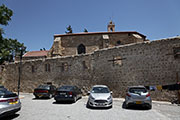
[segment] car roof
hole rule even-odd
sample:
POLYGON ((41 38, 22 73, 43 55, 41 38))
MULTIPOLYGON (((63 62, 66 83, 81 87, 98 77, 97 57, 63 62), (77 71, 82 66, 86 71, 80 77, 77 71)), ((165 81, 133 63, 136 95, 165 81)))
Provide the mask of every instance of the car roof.
POLYGON ((108 87, 105 85, 95 85, 92 87, 108 87))

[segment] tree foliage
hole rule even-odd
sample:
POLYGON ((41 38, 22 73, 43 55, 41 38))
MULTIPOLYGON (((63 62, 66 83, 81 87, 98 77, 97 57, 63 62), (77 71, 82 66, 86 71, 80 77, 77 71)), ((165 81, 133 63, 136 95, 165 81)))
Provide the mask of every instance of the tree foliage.
MULTIPOLYGON (((5 61, 9 61, 9 62, 13 61, 14 56, 19 53, 20 53, 22 47, 26 48, 23 43, 18 42, 16 39, 6 38, 3 37, 4 31, 1 27, 0 30, 0 64, 1 64, 5 61)), ((6 5, 1 5, 0 8, 0 25, 2 25, 7 26, 9 21, 10 21, 13 14, 13 11, 5 6, 6 5)), ((23 49, 23 52, 25 52, 25 49, 23 49)))
POLYGON ((88 32, 89 31, 85 28, 84 27, 84 32, 88 32))
POLYGON ((70 25, 65 29, 68 31, 65 31, 66 34, 73 33, 71 25, 70 25))

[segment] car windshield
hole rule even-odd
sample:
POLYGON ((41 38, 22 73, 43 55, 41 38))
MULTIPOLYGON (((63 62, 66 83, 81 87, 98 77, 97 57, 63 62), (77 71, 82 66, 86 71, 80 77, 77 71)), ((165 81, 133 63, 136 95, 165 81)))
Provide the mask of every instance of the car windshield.
POLYGON ((46 85, 41 85, 39 86, 38 87, 38 88, 43 89, 50 89, 50 86, 46 85))
POLYGON ((59 88, 57 89, 59 90, 72 90, 73 88, 73 86, 63 86, 59 88))
POLYGON ((109 89, 106 87, 94 87, 91 92, 94 93, 109 93, 109 89))
POLYGON ((130 88, 129 91, 131 93, 146 93, 148 91, 144 88, 130 88))
POLYGON ((15 94, 11 92, 6 89, 0 89, 0 97, 7 95, 8 95, 15 94))

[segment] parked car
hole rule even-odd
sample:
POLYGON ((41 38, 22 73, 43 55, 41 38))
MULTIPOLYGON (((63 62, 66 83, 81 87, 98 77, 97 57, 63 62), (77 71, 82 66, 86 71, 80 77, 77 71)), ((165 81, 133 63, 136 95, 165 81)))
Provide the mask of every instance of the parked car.
POLYGON ((139 105, 148 107, 150 110, 152 107, 152 102, 150 94, 144 86, 132 86, 128 88, 127 93, 125 99, 125 107, 127 108, 132 105, 139 105))
POLYGON ((36 88, 35 88, 33 93, 36 99, 37 98, 50 98, 54 97, 54 96, 56 92, 56 87, 54 85, 48 84, 43 84, 45 85, 40 85, 36 88))
POLYGON ((75 102, 82 97, 82 94, 81 89, 76 86, 62 86, 58 88, 56 94, 54 98, 56 101, 56 102, 65 101, 71 101, 75 102))
POLYGON ((103 85, 96 85, 92 87, 91 91, 88 92, 89 96, 87 103, 87 107, 109 107, 111 108, 113 104, 112 92, 111 92, 107 86, 103 85))
POLYGON ((0 91, 0 118, 5 117, 3 116, 8 116, 16 113, 17 112, 21 109, 21 103, 19 99, 17 94, 14 93, 9 91, 5 88, 1 88, 0 91))

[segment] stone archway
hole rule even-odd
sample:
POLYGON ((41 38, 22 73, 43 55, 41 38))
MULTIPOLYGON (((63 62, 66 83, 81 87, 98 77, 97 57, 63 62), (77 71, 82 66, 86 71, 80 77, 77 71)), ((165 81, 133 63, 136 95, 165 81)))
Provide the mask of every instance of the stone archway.
POLYGON ((86 53, 86 49, 84 45, 82 44, 80 44, 77 48, 78 54, 82 54, 86 53))

